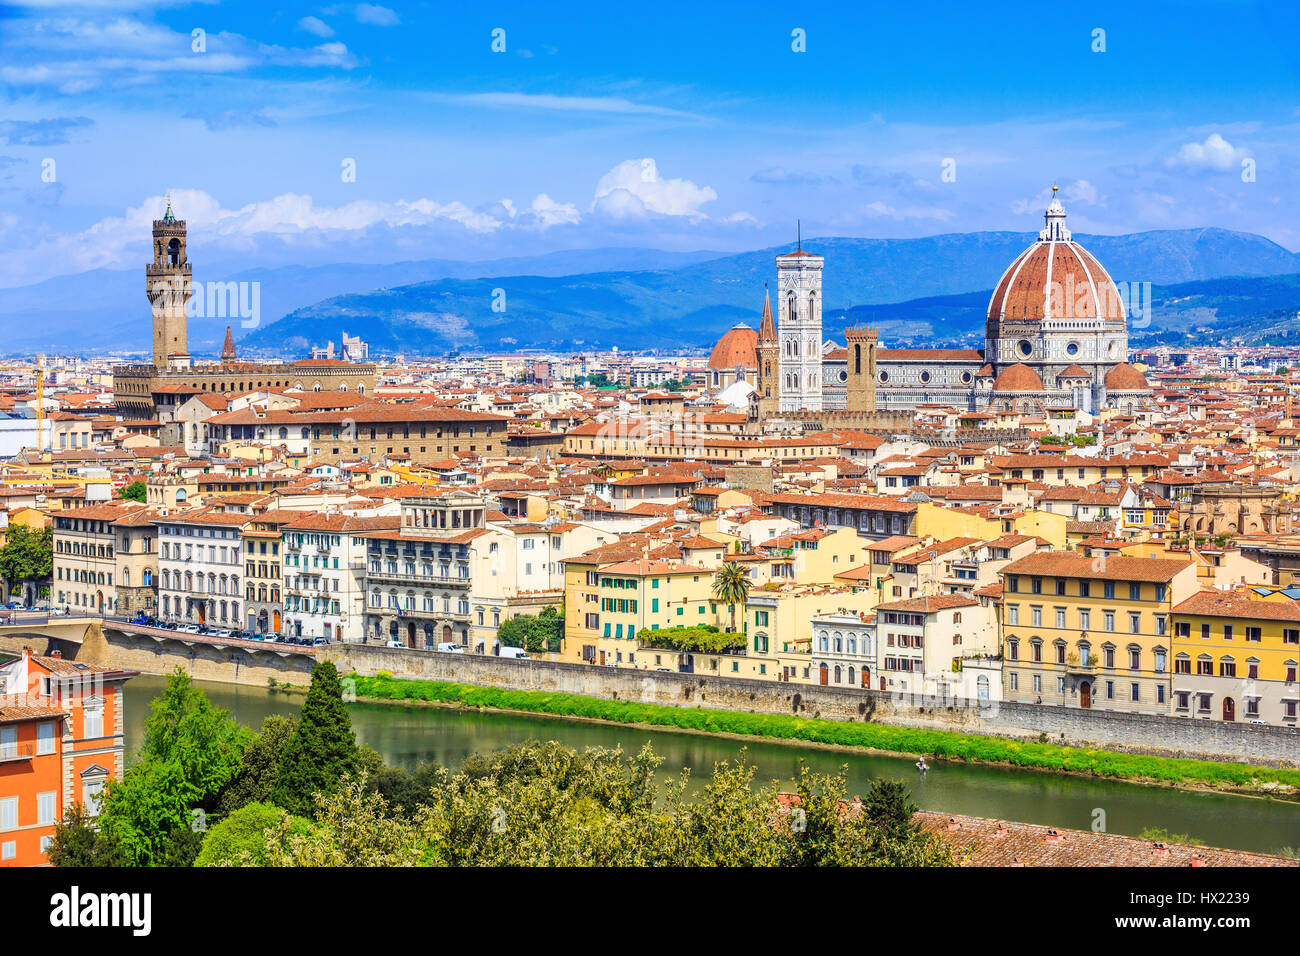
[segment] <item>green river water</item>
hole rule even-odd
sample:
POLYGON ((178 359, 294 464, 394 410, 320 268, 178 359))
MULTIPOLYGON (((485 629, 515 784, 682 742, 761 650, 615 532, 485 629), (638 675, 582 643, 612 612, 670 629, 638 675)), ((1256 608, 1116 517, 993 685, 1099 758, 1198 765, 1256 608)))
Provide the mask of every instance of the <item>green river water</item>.
MULTIPOLYGON (((389 764, 411 767, 429 761, 455 768, 470 754, 498 749, 531 739, 555 740, 574 748, 619 746, 632 753, 648 741, 663 758, 665 775, 690 767, 695 782, 708 775, 717 760, 734 760, 745 745, 760 782, 792 782, 802 758, 814 771, 833 772, 847 763, 850 792, 862 792, 874 777, 891 777, 906 781, 921 808, 1088 830, 1101 810, 1107 831, 1135 836, 1147 827, 1160 826, 1176 834, 1186 833, 1212 846, 1270 852, 1285 846, 1300 847, 1300 803, 1241 796, 1189 792, 1031 771, 934 762, 923 779, 910 759, 830 751, 762 741, 741 742, 731 739, 590 723, 547 717, 357 703, 348 706, 358 740, 375 748, 389 764)), ((270 714, 296 715, 303 698, 256 687, 197 682, 215 705, 228 709, 242 724, 255 728, 270 714)), ((128 755, 134 755, 140 746, 149 703, 162 689, 165 678, 141 675, 126 684, 128 755)))

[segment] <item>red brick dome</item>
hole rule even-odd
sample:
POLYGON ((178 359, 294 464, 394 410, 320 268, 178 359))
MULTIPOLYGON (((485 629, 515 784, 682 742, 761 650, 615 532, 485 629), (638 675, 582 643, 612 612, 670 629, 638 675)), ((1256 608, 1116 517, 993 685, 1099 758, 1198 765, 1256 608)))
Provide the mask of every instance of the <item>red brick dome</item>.
POLYGON ((751 327, 741 322, 726 332, 713 348, 708 361, 708 366, 711 370, 724 371, 735 370, 738 366, 755 371, 758 367, 756 349, 758 342, 758 333, 751 327))
POLYGON ((1130 363, 1120 363, 1111 368, 1105 376, 1104 383, 1107 389, 1113 391, 1125 391, 1150 390, 1150 386, 1142 373, 1130 363))
POLYGON ((1077 364, 1071 364, 1063 370, 1057 375, 1057 379, 1067 379, 1082 378, 1091 379, 1093 375, 1077 364))
POLYGON ((1124 324, 1126 315, 1117 287, 1105 269, 1071 235, 1065 227, 1065 210, 1054 196, 1045 214, 1046 227, 1040 233, 1040 238, 1017 257, 1003 274, 991 298, 987 312, 987 336, 993 339, 999 338, 1000 323, 1041 322, 1046 319, 1059 320, 1101 320, 1124 324))
POLYGON ((1030 367, 1022 363, 1017 363, 1006 368, 996 378, 993 385, 993 392, 1019 392, 1044 391, 1044 386, 1040 376, 1030 367))

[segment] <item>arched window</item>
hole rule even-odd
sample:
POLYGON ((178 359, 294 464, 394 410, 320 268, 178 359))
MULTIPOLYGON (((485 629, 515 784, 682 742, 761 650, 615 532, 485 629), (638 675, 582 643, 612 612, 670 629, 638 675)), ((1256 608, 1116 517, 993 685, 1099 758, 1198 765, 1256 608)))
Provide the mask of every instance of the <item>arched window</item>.
POLYGON ((849 665, 847 674, 848 678, 848 682, 851 686, 856 683, 855 678, 855 668, 849 665))
POLYGON ((861 344, 855 344, 854 349, 854 370, 855 374, 861 374, 861 344))
POLYGON ((823 631, 819 635, 819 647, 820 651, 825 652, 829 650, 829 636, 827 632, 823 631))
POLYGON ((836 684, 842 683, 842 670, 841 666, 837 664, 834 669, 834 680, 836 684))

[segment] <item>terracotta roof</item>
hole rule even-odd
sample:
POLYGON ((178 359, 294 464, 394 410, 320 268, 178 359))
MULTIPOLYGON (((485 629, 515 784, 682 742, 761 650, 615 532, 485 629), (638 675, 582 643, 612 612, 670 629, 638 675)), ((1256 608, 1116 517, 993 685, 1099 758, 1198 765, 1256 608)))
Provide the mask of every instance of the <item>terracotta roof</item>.
POLYGON ((1057 376, 1058 379, 1065 378, 1092 378, 1091 373, 1076 364, 1071 364, 1063 370, 1057 376))
POLYGON ((1300 621, 1300 603, 1289 601, 1282 602, 1255 600, 1231 593, 1219 591, 1201 591, 1174 607, 1174 612, 1189 615, 1259 619, 1282 621, 1300 621))
POLYGON ((1012 262, 997 285, 989 304, 986 316, 991 328, 1000 321, 1040 321, 1046 318, 1098 318, 1121 323, 1125 318, 1122 302, 1112 279, 1089 253, 1073 241, 1040 241, 1034 243, 1012 262))
POLYGON ((1142 374, 1133 365, 1126 363, 1120 363, 1111 368, 1107 373, 1104 380, 1105 387, 1109 390, 1150 390, 1150 385, 1142 374))
POLYGON ((1161 867, 1222 866, 1300 866, 1300 861, 1257 853, 1173 843, 1163 843, 1115 834, 1059 828, 1036 824, 1002 822, 990 819, 930 811, 918 811, 913 818, 914 822, 949 845, 961 865, 982 867, 1037 866, 1070 867, 1091 866, 1161 867))
POLYGON ((738 366, 748 369, 757 369, 756 347, 758 343, 758 333, 748 325, 741 323, 728 330, 716 344, 711 353, 708 362, 708 367, 713 370, 723 371, 734 370, 738 366))
POLYGON ((950 594, 948 595, 932 595, 879 604, 875 610, 879 611, 898 611, 931 613, 936 611, 977 605, 979 602, 968 596, 950 594))
POLYGON ((1063 552, 1038 552, 1016 560, 1002 569, 1002 574, 1046 575, 1107 580, 1156 583, 1167 583, 1178 573, 1193 564, 1191 558, 1179 559, 1147 558, 1121 556, 1093 557, 1063 552))
POLYGON ((1006 368, 997 377, 993 385, 993 392, 1014 392, 1043 391, 1044 387, 1040 375, 1028 366, 1022 363, 1017 363, 1006 368))

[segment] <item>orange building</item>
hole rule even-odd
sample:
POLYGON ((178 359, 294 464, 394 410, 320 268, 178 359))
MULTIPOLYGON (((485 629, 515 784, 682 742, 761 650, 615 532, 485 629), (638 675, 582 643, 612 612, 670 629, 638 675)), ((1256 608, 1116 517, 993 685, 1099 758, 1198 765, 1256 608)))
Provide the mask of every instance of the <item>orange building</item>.
POLYGON ((105 668, 64 659, 58 654, 37 657, 26 647, 22 656, 0 667, 0 866, 45 865, 48 844, 67 807, 80 802, 94 813, 107 780, 123 775, 125 743, 123 685, 139 672, 105 668))

